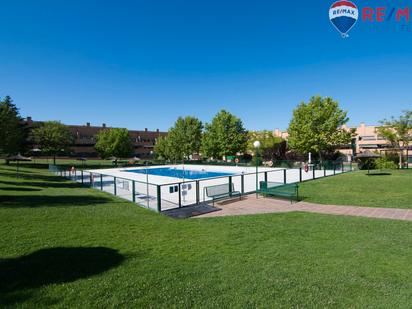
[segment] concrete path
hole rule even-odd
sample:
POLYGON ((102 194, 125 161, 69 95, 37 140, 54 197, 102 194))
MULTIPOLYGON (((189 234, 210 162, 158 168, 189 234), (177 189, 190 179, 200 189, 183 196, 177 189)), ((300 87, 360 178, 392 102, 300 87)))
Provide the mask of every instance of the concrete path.
POLYGON ((270 213, 277 213, 292 212, 296 211, 316 213, 336 215, 342 215, 374 218, 404 220, 412 221, 412 209, 380 208, 367 207, 349 206, 325 205, 302 202, 291 204, 289 201, 277 199, 260 197, 258 198, 254 195, 250 195, 239 201, 238 200, 219 203, 215 205, 216 211, 210 212, 203 214, 197 214, 196 218, 227 216, 244 215, 270 213))

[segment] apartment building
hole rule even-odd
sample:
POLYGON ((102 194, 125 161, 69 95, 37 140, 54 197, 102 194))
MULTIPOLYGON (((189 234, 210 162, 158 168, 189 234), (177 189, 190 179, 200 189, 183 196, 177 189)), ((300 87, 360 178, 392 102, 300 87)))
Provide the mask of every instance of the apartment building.
MULTIPOLYGON (((375 125, 366 125, 365 123, 361 123, 358 127, 350 127, 346 125, 342 127, 347 130, 355 129, 355 135, 352 139, 351 144, 341 146, 338 150, 347 156, 349 161, 352 157, 352 156, 363 152, 367 150, 372 151, 383 152, 391 148, 390 144, 381 136, 379 135, 378 130, 379 126, 375 125)), ((287 140, 289 134, 285 131, 282 131, 278 129, 274 129, 274 135, 283 138, 287 140)), ((405 150, 404 154, 409 157, 409 162, 412 162, 412 146, 411 145, 409 150, 405 150), (411 155, 409 156, 410 151, 411 155)))
MULTIPOLYGON (((102 130, 109 128, 104 122, 101 126, 92 126, 89 122, 84 125, 67 125, 74 138, 74 143, 70 149, 72 156, 81 157, 99 157, 94 147, 96 140, 96 135, 102 130)), ((130 139, 131 139, 134 151, 134 156, 141 158, 148 158, 152 156, 157 137, 166 136, 168 132, 162 132, 157 129, 154 131, 150 131, 146 128, 143 130, 129 130, 130 139)), ((34 121, 31 117, 27 117, 26 121, 29 126, 35 127, 41 125, 42 121, 34 121)))

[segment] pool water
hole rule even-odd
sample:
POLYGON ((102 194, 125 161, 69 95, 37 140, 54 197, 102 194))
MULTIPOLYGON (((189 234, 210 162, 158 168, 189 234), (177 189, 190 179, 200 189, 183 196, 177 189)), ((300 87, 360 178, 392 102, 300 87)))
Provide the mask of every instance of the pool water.
POLYGON ((127 170, 124 172, 129 172, 141 174, 146 174, 160 176, 178 178, 191 179, 193 180, 209 178, 234 175, 233 173, 223 172, 214 172, 202 170, 184 170, 180 168, 173 168, 167 167, 165 168, 153 168, 145 169, 127 170))

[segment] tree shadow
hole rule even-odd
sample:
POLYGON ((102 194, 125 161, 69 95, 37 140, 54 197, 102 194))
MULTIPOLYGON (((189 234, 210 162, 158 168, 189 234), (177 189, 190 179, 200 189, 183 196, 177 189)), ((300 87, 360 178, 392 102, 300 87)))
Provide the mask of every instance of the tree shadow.
POLYGON ((107 197, 103 197, 87 195, 60 195, 56 196, 42 195, 20 195, 18 196, 0 196, 0 208, 25 208, 48 207, 55 207, 78 206, 86 206, 94 204, 115 203, 116 201, 107 197))
MULTIPOLYGON (((16 167, 12 167, 14 168, 2 168, 2 170, 1 174, 4 175, 8 174, 12 175, 14 174, 15 176, 16 172, 16 167)), ((25 170, 19 169, 19 173, 24 174, 35 174, 34 172, 25 170)))
POLYGON ((19 170, 18 176, 15 170, 14 172, 10 170, 9 172, 0 172, 0 176, 3 176, 11 178, 11 177, 19 179, 28 180, 50 181, 57 182, 63 182, 67 181, 67 180, 61 177, 53 175, 49 175, 35 174, 25 175, 23 172, 22 174, 19 170))
POLYGON ((20 182, 6 181, 0 180, 0 183, 8 185, 19 186, 28 186, 35 187, 50 188, 48 187, 55 188, 80 188, 82 184, 71 182, 39 182, 31 181, 33 182, 27 181, 20 182))
POLYGON ((124 261, 125 257, 116 250, 104 247, 57 247, 39 250, 24 256, 6 259, 0 259, 0 293, 3 304, 18 301, 22 301, 31 296, 26 289, 33 289, 52 284, 67 283, 97 275, 118 266, 124 261))
POLYGON ((365 174, 368 176, 388 176, 393 174, 386 172, 378 172, 380 173, 375 173, 365 174))
POLYGON ((41 191, 41 189, 36 188, 20 187, 0 187, 0 192, 1 190, 6 191, 41 191))

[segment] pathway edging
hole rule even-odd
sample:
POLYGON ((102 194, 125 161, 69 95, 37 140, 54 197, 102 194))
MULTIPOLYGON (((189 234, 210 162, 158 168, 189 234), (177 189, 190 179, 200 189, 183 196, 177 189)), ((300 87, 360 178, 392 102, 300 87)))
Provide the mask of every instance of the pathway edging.
POLYGON ((292 204, 288 201, 284 200, 261 197, 257 198, 251 195, 241 201, 237 201, 226 204, 224 203, 216 205, 217 211, 215 211, 203 214, 197 216, 197 218, 231 216, 270 213, 301 212, 319 213, 321 214, 340 215, 362 217, 382 219, 386 219, 412 221, 412 209, 385 208, 337 205, 328 205, 305 202, 304 201, 292 204))

